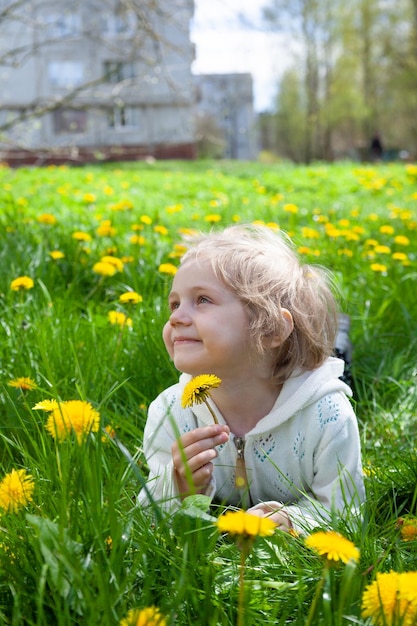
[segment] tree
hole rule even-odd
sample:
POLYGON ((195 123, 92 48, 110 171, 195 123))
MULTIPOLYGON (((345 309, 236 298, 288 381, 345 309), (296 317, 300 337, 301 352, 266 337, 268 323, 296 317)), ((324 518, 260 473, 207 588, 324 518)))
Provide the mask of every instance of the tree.
MULTIPOLYGON (((299 101, 303 103, 305 119, 304 158, 306 162, 321 158, 330 159, 341 154, 353 155, 355 150, 364 155, 374 132, 383 133, 385 143, 392 148, 404 147, 414 154, 417 131, 417 0, 351 0, 348 4, 337 0, 298 0, 288 3, 283 0, 272 0, 264 15, 270 27, 277 30, 291 30, 298 53, 294 66, 303 94, 299 101)), ((291 111, 282 107, 285 99, 282 95, 277 101, 277 121, 284 115, 291 115, 291 111)), ((280 91, 289 88, 286 75, 281 82, 280 91)), ((283 151, 288 153, 288 145, 284 144, 283 151)))

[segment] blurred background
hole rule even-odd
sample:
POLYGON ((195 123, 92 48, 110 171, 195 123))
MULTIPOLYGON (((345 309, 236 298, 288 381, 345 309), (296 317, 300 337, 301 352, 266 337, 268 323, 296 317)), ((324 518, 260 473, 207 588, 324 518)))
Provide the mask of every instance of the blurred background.
POLYGON ((0 0, 0 159, 10 164, 180 158, 218 158, 271 161, 284 159, 299 163, 345 159, 361 161, 413 160, 416 156, 417 116, 417 0, 293 0, 290 4, 284 0, 149 0, 54 0, 0 0))

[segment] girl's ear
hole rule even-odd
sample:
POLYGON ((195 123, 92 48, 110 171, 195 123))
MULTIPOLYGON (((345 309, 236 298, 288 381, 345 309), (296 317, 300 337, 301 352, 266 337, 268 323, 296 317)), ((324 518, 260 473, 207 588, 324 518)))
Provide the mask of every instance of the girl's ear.
POLYGON ((293 330, 294 326, 293 318, 290 312, 287 309, 283 308, 281 310, 281 314, 283 322, 283 329, 280 334, 273 337, 271 341, 270 347, 277 347, 281 345, 289 336, 293 330))

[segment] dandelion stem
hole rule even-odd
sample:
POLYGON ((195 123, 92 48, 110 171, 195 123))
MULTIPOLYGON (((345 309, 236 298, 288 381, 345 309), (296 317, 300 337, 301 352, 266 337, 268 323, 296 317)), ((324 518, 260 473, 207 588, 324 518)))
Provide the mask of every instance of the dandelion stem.
POLYGON ((245 622, 245 579, 244 581, 246 559, 249 551, 244 544, 241 549, 239 572, 239 590, 238 607, 237 622, 237 626, 244 626, 245 622))
POLYGON ((218 424, 218 420, 213 410, 210 406, 206 399, 204 402, 206 405, 212 416, 215 423, 216 424, 218 424))
POLYGON ((320 581, 318 583, 316 589, 315 594, 312 601, 307 619, 304 626, 312 626, 315 615, 318 602, 319 598, 321 595, 324 584, 326 577, 326 568, 324 568, 323 574, 320 581))

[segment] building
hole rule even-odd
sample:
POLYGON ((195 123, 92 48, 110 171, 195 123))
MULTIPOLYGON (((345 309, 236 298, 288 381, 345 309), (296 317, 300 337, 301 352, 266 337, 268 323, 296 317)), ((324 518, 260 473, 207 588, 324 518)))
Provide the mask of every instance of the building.
POLYGON ((204 145, 203 149, 211 153, 206 156, 214 156, 231 159, 252 160, 258 155, 258 143, 255 128, 255 118, 253 98, 253 80, 250 73, 230 73, 228 74, 204 74, 195 76, 197 91, 197 129, 199 143, 204 145))
POLYGON ((97 160, 124 160, 150 157, 161 158, 193 158, 195 154, 194 116, 195 87, 191 69, 194 53, 189 27, 194 8, 193 0, 26 0, 16 3, 0 0, 0 161, 15 163, 79 162, 97 160))

